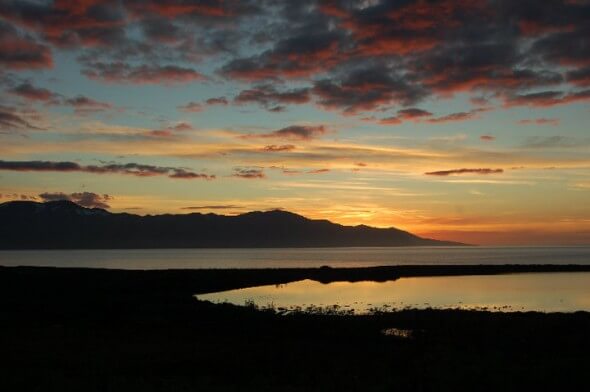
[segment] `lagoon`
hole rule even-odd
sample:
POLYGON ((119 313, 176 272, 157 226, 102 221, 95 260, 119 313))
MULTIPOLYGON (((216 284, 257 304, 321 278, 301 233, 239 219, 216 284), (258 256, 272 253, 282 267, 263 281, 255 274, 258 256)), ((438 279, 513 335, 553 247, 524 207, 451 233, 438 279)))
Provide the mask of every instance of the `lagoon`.
POLYGON ((319 307, 326 309, 345 311, 360 314, 378 310, 389 310, 409 308, 453 308, 498 311, 526 311, 559 312, 590 311, 590 273, 584 272, 574 273, 527 273, 496 275, 425 277, 405 278, 384 282, 334 282, 326 284, 308 279, 286 284, 264 286, 199 295, 197 299, 215 302, 227 302, 239 305, 252 304, 262 307, 272 307, 282 312, 288 312, 299 309, 315 310, 319 307))

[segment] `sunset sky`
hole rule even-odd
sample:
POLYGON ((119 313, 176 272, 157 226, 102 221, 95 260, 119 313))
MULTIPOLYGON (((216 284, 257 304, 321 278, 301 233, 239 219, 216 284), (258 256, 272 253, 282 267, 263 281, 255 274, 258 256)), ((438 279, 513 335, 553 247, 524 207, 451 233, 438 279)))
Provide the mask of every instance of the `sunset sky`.
POLYGON ((281 208, 310 217, 351 225, 394 226, 423 236, 482 244, 590 244, 590 0, 443 0, 439 1, 121 0, 1 0, 0 5, 0 202, 19 199, 48 200, 67 198, 84 205, 137 214, 207 212, 226 214, 281 208))

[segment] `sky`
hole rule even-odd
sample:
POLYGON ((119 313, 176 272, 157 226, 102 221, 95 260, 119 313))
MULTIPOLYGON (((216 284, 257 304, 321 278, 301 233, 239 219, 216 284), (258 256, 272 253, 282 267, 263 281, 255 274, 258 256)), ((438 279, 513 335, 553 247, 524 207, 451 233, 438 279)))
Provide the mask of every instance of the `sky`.
POLYGON ((1 0, 0 9, 0 201, 69 199, 85 206, 138 214, 181 213, 238 214, 253 210, 284 209, 315 219, 327 219, 340 224, 397 227, 426 237, 490 245, 562 245, 590 244, 590 0, 409 0, 405 1, 351 0, 112 0, 1 0))

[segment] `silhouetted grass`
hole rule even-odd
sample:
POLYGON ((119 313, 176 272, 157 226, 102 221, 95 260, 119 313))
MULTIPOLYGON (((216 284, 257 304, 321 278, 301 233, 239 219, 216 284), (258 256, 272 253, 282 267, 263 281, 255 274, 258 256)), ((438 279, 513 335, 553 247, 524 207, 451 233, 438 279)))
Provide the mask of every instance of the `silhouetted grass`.
POLYGON ((302 272, 260 271, 256 274, 225 272, 125 271, 0 268, 0 391, 384 391, 440 391, 573 390, 578 384, 587 382, 587 371, 590 367, 590 313, 508 313, 464 310, 378 310, 368 315, 351 315, 339 308, 310 308, 286 313, 276 308, 259 308, 254 304, 239 306, 198 301, 191 295, 215 287, 233 288, 258 282, 269 284, 285 281, 302 272), (411 331, 411 338, 382 332, 388 330, 411 331))

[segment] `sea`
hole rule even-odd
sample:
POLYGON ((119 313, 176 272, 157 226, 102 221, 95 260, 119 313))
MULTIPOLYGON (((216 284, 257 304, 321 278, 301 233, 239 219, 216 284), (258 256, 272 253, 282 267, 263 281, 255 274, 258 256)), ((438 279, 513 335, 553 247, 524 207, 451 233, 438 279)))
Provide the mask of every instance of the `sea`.
POLYGON ((0 266, 40 266, 151 270, 158 269, 246 268, 301 268, 326 266, 335 267, 359 267, 427 264, 466 265, 491 264, 590 264, 590 246, 538 247, 499 247, 478 246, 474 247, 353 247, 317 248, 194 249, 143 249, 105 250, 34 250, 0 251, 0 266))
MULTIPOLYGON (((282 312, 291 312, 300 310, 315 311, 319 308, 325 311, 363 313, 408 308, 454 308, 496 311, 527 311, 560 312, 590 311, 590 272, 559 272, 471 276, 410 277, 383 282, 334 282, 327 284, 309 280, 198 295, 198 299, 216 302, 229 302, 240 305, 251 304, 262 307, 272 307, 282 312)), ((142 249, 120 250, 48 250, 0 251, 0 266, 37 266, 151 270, 176 269, 318 267, 357 267, 411 265, 544 264, 590 264, 590 246, 548 247, 479 247, 389 247, 230 249, 142 249)))

